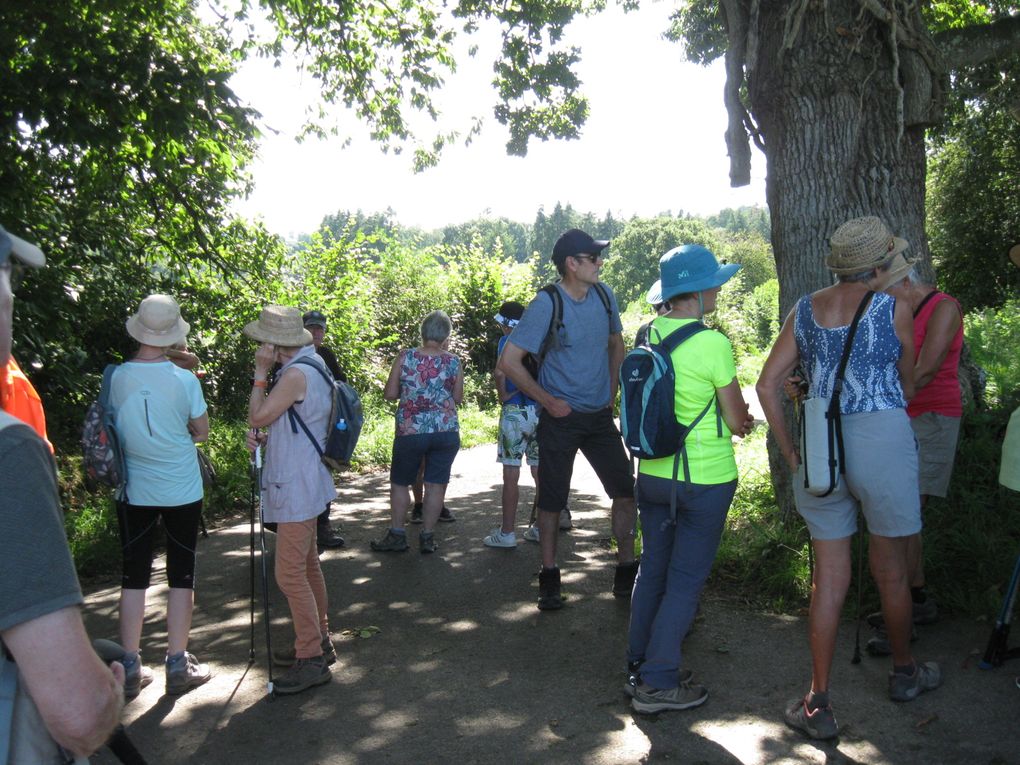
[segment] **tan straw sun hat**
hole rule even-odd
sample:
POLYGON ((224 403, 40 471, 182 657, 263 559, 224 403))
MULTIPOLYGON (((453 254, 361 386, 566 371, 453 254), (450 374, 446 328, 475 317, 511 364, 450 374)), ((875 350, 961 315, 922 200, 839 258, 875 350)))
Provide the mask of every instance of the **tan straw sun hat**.
POLYGON ((310 332, 304 328, 301 311, 295 307, 276 305, 269 305, 262 309, 258 320, 247 324, 242 333, 259 342, 288 347, 298 347, 307 345, 313 342, 313 338, 310 332))
POLYGON ((169 347, 185 339, 190 329, 190 325, 182 319, 178 304, 170 295, 154 294, 145 298, 141 303, 137 312, 126 321, 126 328, 129 335, 139 343, 159 347, 169 347))
POLYGON ((891 260, 895 255, 904 251, 909 245, 906 240, 894 236, 882 220, 874 216, 867 216, 850 220, 840 225, 830 238, 830 253, 826 258, 826 265, 835 274, 856 274, 876 268, 891 260))
POLYGON ((885 290, 891 286, 900 282, 908 275, 915 265, 916 260, 908 258, 901 252, 895 255, 886 265, 879 269, 875 287, 880 291, 885 290))

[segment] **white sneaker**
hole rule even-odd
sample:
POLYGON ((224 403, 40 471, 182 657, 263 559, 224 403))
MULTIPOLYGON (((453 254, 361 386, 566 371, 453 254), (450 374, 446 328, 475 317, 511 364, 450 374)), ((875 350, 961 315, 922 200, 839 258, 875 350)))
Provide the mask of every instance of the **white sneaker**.
POLYGON ((516 548, 516 535, 514 531, 504 533, 498 526, 487 536, 483 540, 486 546, 497 548, 516 548))
POLYGON ((540 540, 540 536, 538 526, 531 525, 523 534, 523 538, 528 541, 536 542, 537 544, 540 540))
POLYGON ((558 526, 559 530, 569 530, 573 528, 571 512, 568 508, 564 508, 560 513, 558 526))

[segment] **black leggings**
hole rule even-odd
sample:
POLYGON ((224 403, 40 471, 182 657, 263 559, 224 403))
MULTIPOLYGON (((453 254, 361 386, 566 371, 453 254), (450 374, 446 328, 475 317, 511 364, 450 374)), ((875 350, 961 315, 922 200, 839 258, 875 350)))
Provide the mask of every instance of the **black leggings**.
POLYGON ((161 516, 166 535, 167 562, 166 566, 168 586, 172 588, 194 589, 195 551, 202 507, 202 499, 189 504, 168 507, 135 505, 117 501, 118 524, 122 547, 122 589, 147 589, 150 583, 153 552, 157 524, 161 516))

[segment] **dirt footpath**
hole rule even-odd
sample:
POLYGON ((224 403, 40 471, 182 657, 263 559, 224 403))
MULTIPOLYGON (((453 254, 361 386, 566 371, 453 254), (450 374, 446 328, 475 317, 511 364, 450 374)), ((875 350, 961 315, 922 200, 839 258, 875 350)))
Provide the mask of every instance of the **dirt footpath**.
MULTIPOLYGON (((922 630, 916 655, 941 662, 946 678, 943 688, 910 704, 895 704, 886 697, 887 661, 868 658, 851 666, 854 624, 843 624, 833 675, 833 704, 844 733, 836 743, 811 743, 782 724, 783 703, 805 692, 810 678, 806 623, 800 618, 752 612, 726 601, 724 593, 707 593, 701 618, 685 643, 686 663, 711 693, 707 703, 696 709, 648 717, 633 714, 623 693, 628 603, 610 596, 614 559, 608 549, 608 503, 583 457, 578 459, 571 500, 576 528, 561 535, 561 564, 567 605, 561 612, 541 613, 536 609, 538 548, 520 538, 516 551, 484 548, 480 539, 498 522, 500 474, 492 445, 461 452, 456 462, 447 503, 458 521, 437 527, 438 554, 373 553, 367 543, 386 529, 388 477, 384 472, 360 477, 342 486, 332 517, 342 525, 348 547, 321 556, 330 595, 331 624, 339 656, 332 683, 296 696, 267 700, 264 633, 259 604, 255 663, 250 665, 249 533, 247 523, 215 530, 200 543, 197 602, 190 649, 215 669, 213 681, 178 699, 164 696, 160 660, 165 649, 164 588, 153 587, 143 640, 143 656, 156 668, 156 681, 125 708, 129 735, 152 763, 580 763, 592 765, 660 761, 721 764, 740 763, 1020 763, 1020 691, 1013 685, 1020 663, 990 671, 976 668, 991 625, 949 618, 922 630)), ((116 637, 116 585, 88 593, 87 624, 92 636, 116 637)), ((273 587, 273 643, 290 641, 285 600, 273 587)), ((116 762, 105 752, 93 762, 116 762)), ((530 475, 522 494, 530 500, 530 475)))

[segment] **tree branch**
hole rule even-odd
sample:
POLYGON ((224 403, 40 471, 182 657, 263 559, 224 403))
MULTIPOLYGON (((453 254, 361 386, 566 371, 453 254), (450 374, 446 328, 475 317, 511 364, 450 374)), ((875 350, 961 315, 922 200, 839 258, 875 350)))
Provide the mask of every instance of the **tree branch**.
POLYGON ((951 29, 934 35, 935 42, 941 51, 950 71, 996 59, 1020 53, 1020 16, 1011 16, 983 25, 977 25, 956 29, 951 29))
POLYGON ((724 93, 724 101, 728 116, 728 124, 725 136, 730 163, 730 179, 731 187, 747 186, 750 182, 750 170, 751 158, 749 138, 744 123, 746 111, 740 97, 740 90, 744 82, 745 49, 747 41, 747 15, 739 0, 722 0, 721 4, 725 12, 728 38, 728 44, 725 59, 727 77, 724 93))

